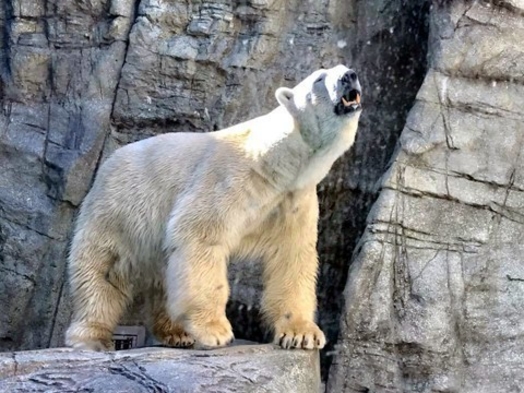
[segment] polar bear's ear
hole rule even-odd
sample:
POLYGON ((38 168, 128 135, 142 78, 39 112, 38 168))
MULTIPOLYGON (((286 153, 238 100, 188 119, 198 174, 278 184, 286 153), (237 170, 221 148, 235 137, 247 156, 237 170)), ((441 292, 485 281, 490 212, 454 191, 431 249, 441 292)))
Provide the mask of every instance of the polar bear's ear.
POLYGON ((279 103, 286 108, 289 112, 293 113, 295 108, 294 101, 293 103, 293 98, 294 94, 292 89, 284 87, 281 87, 276 90, 275 95, 276 98, 279 103))

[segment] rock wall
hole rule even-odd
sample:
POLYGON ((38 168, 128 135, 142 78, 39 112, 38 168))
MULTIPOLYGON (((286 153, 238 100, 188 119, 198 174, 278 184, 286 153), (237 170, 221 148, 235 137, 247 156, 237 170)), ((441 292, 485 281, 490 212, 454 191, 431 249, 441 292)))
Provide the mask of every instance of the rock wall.
MULTIPOLYGON (((322 213, 319 245, 322 263, 319 285, 320 321, 333 345, 337 336, 343 289, 350 255, 377 190, 375 184, 384 169, 424 73, 428 1, 414 3, 407 0, 362 2, 342 0, 299 1, 269 0, 203 1, 161 0, 5 0, 0 7, 0 197, 0 350, 59 347, 70 313, 65 282, 65 259, 75 211, 90 185, 98 164, 118 145, 168 131, 210 131, 262 114, 275 106, 274 91, 280 85, 291 86, 315 69, 341 63, 356 67, 364 84, 366 109, 355 149, 337 164, 330 176, 320 187, 322 213)), ((238 337, 262 338, 257 311, 260 283, 256 268, 236 267, 232 268, 233 295, 229 310, 238 337)))
POLYGON ((522 363, 524 348, 524 258, 524 52, 524 5, 519 1, 470 2, 454 1, 436 5, 432 8, 429 47, 430 68, 403 130, 399 147, 381 184, 380 195, 370 214, 351 267, 345 295, 346 302, 335 360, 330 370, 327 392, 519 392, 524 382, 522 363))
MULTIPOLYGON (((113 101, 126 48, 125 38, 127 30, 115 32, 109 28, 115 20, 105 5, 88 2, 15 0, 2 2, 0 21, 1 69, 0 160, 0 269, 2 276, 0 283, 0 348, 38 348, 56 345, 67 316, 59 302, 64 294, 64 271, 67 242, 75 210, 88 188, 109 128, 113 101)), ((129 30, 130 18, 125 19, 129 30)))

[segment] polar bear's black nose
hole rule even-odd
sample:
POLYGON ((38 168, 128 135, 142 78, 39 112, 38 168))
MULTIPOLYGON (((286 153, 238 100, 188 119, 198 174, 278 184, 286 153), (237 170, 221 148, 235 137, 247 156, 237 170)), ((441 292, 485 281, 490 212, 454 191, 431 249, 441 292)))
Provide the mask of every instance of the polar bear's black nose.
POLYGON ((357 79, 357 75, 355 71, 351 70, 348 70, 342 77, 342 82, 345 84, 350 84, 356 81, 357 79))

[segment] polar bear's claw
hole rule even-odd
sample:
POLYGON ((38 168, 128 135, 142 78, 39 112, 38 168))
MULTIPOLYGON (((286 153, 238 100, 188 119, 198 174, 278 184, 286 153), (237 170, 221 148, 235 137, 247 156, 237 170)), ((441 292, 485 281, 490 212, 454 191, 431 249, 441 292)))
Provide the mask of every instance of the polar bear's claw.
POLYGON ((234 339, 234 335, 230 324, 226 317, 220 319, 200 324, 192 323, 188 323, 188 330, 195 340, 195 348, 200 349, 208 349, 226 346, 230 344, 234 339))
POLYGON ((299 320, 287 321, 277 325, 275 332, 275 336, 274 343, 285 349, 293 349, 297 348, 308 349, 321 349, 325 346, 326 340, 324 334, 315 323, 309 321, 299 320))

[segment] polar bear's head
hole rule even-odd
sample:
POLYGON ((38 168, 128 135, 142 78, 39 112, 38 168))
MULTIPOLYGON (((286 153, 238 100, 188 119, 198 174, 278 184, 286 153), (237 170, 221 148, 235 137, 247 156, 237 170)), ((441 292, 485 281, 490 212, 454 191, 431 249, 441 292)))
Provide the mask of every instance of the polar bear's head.
POLYGON ((361 95, 361 87, 356 72, 342 65, 333 68, 317 70, 292 89, 284 87, 278 88, 275 94, 277 100, 293 117, 305 142, 315 151, 330 147, 334 143, 346 141, 347 149, 353 142, 361 111, 360 99, 361 95))

